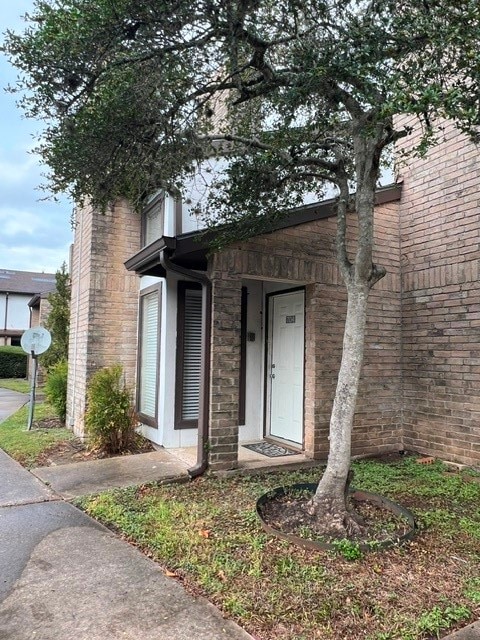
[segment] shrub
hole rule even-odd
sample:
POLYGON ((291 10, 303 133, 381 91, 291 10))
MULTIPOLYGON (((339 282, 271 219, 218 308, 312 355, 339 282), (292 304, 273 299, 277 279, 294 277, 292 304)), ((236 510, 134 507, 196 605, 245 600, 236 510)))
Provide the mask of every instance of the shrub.
POLYGON ((25 378, 27 374, 27 355, 21 347, 11 346, 2 346, 0 349, 0 378, 25 378))
POLYGON ((62 422, 65 422, 66 413, 67 393, 68 364, 66 360, 61 360, 54 365, 48 372, 45 388, 45 393, 49 402, 54 408, 58 416, 62 422))
POLYGON ((108 454, 114 454, 128 451, 132 446, 136 438, 134 414, 131 399, 131 393, 124 383, 123 378, 123 370, 120 364, 98 370, 90 380, 87 391, 87 410, 85 416, 85 425, 90 445, 108 454))
POLYGON ((52 342, 50 347, 45 353, 40 356, 40 362, 45 369, 49 370, 58 362, 62 360, 68 360, 69 330, 71 286, 70 285, 70 279, 65 262, 63 263, 60 270, 55 273, 56 285, 55 290, 48 295, 48 301, 51 306, 51 308, 45 323, 45 327, 50 331, 52 338, 52 342))

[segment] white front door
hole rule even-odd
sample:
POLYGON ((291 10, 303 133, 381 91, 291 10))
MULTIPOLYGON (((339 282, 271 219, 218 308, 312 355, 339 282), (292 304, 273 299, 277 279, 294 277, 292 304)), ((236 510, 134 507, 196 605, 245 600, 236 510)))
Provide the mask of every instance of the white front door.
POLYGON ((267 372, 269 385, 269 435, 302 444, 303 440, 304 361, 304 290, 270 296, 269 304, 270 334, 267 372))

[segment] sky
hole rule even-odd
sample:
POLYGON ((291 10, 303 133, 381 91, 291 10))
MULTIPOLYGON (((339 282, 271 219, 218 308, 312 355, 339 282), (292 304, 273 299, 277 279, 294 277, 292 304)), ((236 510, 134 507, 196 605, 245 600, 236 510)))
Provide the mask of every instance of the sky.
MULTIPOLYGON (((49 194, 38 189, 45 181, 42 175, 46 170, 31 151, 35 144, 34 136, 42 130, 41 122, 26 119, 16 104, 17 96, 7 93, 4 88, 10 83, 14 84, 17 72, 0 53, 0 269, 55 273, 64 261, 68 263, 69 249, 73 236, 70 223, 72 204, 67 198, 61 198, 59 202, 44 199, 49 194)), ((33 8, 33 0, 0 0, 0 34, 4 33, 7 28, 22 32, 26 23, 20 17, 33 8)))

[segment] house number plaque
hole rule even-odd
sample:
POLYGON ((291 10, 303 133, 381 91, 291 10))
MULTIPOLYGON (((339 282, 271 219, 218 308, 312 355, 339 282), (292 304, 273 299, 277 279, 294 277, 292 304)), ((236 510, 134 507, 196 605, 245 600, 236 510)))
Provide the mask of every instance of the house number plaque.
POLYGON ((287 315, 286 318, 286 322, 287 324, 291 323, 295 323, 296 321, 296 316, 294 315, 287 315))

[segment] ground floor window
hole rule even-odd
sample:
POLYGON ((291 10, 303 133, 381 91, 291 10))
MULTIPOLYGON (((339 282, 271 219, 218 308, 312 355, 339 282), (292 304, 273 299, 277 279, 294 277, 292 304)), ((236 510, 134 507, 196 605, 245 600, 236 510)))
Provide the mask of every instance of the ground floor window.
POLYGON ((199 284, 191 282, 179 282, 178 289, 177 336, 177 355, 175 425, 176 429, 198 427, 200 390, 202 339, 202 290, 199 284))
POLYGON ((139 352, 137 398, 137 412, 143 423, 156 428, 158 424, 157 415, 159 348, 160 318, 160 306, 161 290, 160 285, 154 285, 140 292, 139 334, 139 352))

